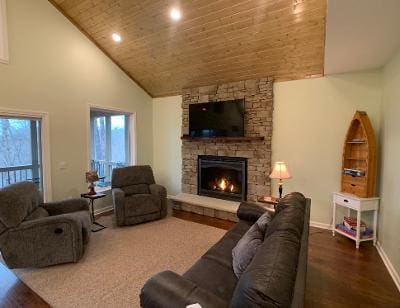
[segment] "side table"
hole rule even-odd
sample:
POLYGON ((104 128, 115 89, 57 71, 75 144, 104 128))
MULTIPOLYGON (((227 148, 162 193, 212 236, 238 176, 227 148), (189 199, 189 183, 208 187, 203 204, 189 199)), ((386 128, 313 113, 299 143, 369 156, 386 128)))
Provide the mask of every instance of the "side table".
POLYGON ((335 232, 343 235, 355 241, 357 250, 359 248, 360 242, 367 241, 373 241, 374 246, 376 243, 376 236, 378 216, 379 202, 379 198, 360 198, 354 195, 349 194, 345 193, 339 193, 335 192, 333 195, 333 212, 332 235, 335 236, 335 232), (341 230, 336 227, 336 210, 337 206, 341 206, 347 208, 347 215, 350 216, 352 210, 357 211, 357 230, 355 236, 351 234, 345 232, 341 230), (366 211, 374 211, 373 228, 373 235, 366 237, 361 237, 360 229, 361 223, 361 218, 362 212, 366 211))
POLYGON ((94 200, 98 199, 103 198, 107 195, 103 193, 97 193, 92 195, 85 193, 84 193, 80 195, 82 196, 80 197, 88 199, 90 200, 91 210, 92 224, 96 225, 101 228, 94 229, 90 230, 93 232, 97 232, 102 230, 106 228, 107 227, 97 222, 96 221, 94 213, 94 200))
POLYGON ((274 213, 275 211, 276 205, 278 204, 279 198, 277 198, 269 196, 263 196, 265 197, 261 197, 256 200, 260 203, 264 204, 263 206, 266 210, 274 213))

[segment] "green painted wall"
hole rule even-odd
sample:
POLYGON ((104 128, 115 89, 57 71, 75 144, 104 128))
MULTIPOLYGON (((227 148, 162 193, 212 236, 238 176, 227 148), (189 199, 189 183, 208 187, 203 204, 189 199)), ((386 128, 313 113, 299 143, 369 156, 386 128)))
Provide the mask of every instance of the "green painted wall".
MULTIPOLYGON (((151 164, 153 151, 152 128, 152 99, 130 79, 46 0, 13 0, 7 2, 8 27, 10 52, 10 65, 0 64, 0 109, 6 108, 49 112, 50 120, 51 172, 52 178, 53 198, 75 197, 86 190, 84 175, 88 165, 88 104, 114 107, 137 113, 137 149, 138 163, 151 164), (68 167, 64 170, 59 166, 64 163, 68 167)), ((108 205, 112 203, 108 200, 108 205)))
POLYGON ((381 147, 381 183, 380 187, 381 193, 381 202, 379 228, 379 240, 384 250, 397 272, 397 277, 400 289, 400 236, 399 234, 400 228, 400 134, 400 50, 387 65, 383 68, 383 93, 382 116, 381 147))

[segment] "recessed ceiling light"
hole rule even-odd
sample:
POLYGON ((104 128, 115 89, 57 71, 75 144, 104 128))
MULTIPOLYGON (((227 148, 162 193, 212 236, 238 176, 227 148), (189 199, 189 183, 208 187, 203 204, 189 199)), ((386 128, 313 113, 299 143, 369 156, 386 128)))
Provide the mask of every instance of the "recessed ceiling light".
POLYGON ((172 8, 170 12, 170 17, 175 21, 179 21, 181 19, 182 15, 180 10, 176 8, 172 8))
POLYGON ((121 40, 122 40, 120 35, 116 33, 113 33, 112 35, 112 39, 116 42, 121 42, 121 40))

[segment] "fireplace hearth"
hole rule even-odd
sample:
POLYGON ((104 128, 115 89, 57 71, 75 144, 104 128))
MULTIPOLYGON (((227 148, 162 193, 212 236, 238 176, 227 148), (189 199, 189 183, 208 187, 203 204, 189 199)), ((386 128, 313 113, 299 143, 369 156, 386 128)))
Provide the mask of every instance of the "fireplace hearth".
POLYGON ((247 159, 239 157, 213 156, 207 155, 198 155, 198 195, 213 197, 228 200, 241 201, 245 201, 247 196, 247 159))

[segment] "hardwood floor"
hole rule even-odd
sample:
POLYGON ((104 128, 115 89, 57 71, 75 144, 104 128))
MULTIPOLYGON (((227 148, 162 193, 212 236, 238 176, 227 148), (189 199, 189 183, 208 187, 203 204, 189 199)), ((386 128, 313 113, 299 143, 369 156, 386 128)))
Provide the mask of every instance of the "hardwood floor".
MULTIPOLYGON (((376 249, 369 243, 362 243, 359 252, 355 248, 354 242, 339 235, 333 238, 330 231, 314 228, 310 228, 307 282, 305 307, 400 307, 400 294, 385 267, 376 249)), ((35 308, 50 307, 47 303, 16 277, 13 273, 0 263, 0 307, 24 307, 35 308)), ((173 216, 178 218, 208 225, 227 230, 232 227, 235 223, 227 221, 186 212, 173 210, 173 216)))

